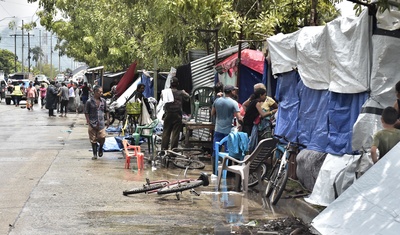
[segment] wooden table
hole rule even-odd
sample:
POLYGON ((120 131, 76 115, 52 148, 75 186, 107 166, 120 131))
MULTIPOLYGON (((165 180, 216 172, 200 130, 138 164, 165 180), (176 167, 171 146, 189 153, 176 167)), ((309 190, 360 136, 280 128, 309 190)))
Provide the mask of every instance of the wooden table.
POLYGON ((194 147, 192 146, 205 147, 212 148, 213 146, 213 140, 215 124, 214 124, 210 122, 183 122, 183 124, 186 130, 185 131, 185 138, 184 143, 185 147, 194 147), (194 129, 208 129, 209 137, 205 140, 191 140, 190 137, 194 129))

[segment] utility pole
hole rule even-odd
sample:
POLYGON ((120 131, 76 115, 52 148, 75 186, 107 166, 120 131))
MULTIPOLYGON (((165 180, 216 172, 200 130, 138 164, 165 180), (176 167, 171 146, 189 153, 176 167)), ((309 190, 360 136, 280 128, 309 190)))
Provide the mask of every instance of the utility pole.
MULTIPOLYGON (((14 52, 15 56, 14 61, 14 68, 15 72, 19 72, 17 70, 17 45, 16 47, 17 41, 17 36, 21 36, 22 38, 22 61, 21 59, 22 65, 22 71, 20 72, 24 72, 24 39, 25 35, 24 34, 24 30, 22 26, 22 34, 19 34, 15 33, 9 36, 13 36, 14 38, 14 52)), ((28 33, 28 45, 29 49, 28 53, 29 65, 29 73, 30 71, 30 36, 34 36, 35 35, 30 35, 29 31, 28 33)), ((22 24, 23 26, 23 22, 22 20, 22 24)))
POLYGON ((24 72, 24 30, 23 25, 24 27, 24 22, 22 19, 22 62, 21 60, 22 64, 22 72, 24 72))
MULTIPOLYGON (((42 60, 41 62, 42 57, 40 53, 39 55, 39 59, 38 57, 39 61, 39 68, 41 75, 42 73, 42 60)), ((41 38, 42 40, 41 30, 39 30, 39 43, 40 51, 42 51, 41 38)))
POLYGON ((11 35, 9 36, 14 36, 14 52, 15 50, 14 57, 14 68, 16 74, 17 71, 17 64, 16 66, 17 61, 17 57, 16 44, 16 38, 17 34, 13 34, 15 35, 11 35))
POLYGON ((50 39, 50 45, 51 43, 50 48, 51 51, 50 56, 50 74, 52 80, 53 78, 53 71, 52 56, 53 52, 52 43, 52 33, 50 39))
POLYGON ((30 63, 31 56, 30 55, 31 51, 30 44, 30 34, 28 31, 28 72, 30 72, 30 66, 31 68, 30 63))

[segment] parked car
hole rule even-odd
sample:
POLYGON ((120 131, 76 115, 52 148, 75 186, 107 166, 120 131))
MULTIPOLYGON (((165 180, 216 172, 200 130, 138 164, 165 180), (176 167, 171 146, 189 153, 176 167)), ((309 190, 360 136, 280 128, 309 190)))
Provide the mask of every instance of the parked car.
POLYGON ((66 81, 65 80, 65 78, 64 74, 58 74, 55 79, 55 81, 62 82, 66 81))
POLYGON ((35 81, 37 80, 40 84, 44 82, 48 84, 50 83, 46 76, 42 74, 37 75, 35 77, 35 81))

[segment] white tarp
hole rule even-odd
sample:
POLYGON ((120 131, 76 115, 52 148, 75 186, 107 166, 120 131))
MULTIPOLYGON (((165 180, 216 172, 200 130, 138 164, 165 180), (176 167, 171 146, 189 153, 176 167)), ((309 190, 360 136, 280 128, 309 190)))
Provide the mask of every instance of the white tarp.
POLYGON ((327 46, 326 35, 327 31, 325 26, 312 26, 308 27, 305 27, 300 30, 298 38, 296 42, 297 56, 297 65, 299 73, 300 74, 304 84, 308 87, 312 87, 317 90, 324 90, 328 89, 329 85, 329 74, 330 66, 326 66, 329 64, 329 60, 327 50, 327 46))
POLYGON ((328 153, 319 172, 318 176, 311 194, 309 197, 304 198, 306 202, 316 205, 327 206, 335 200, 335 195, 333 185, 336 176, 342 169, 351 164, 359 159, 361 155, 349 155, 337 156, 328 153))
POLYGON ((370 62, 370 47, 369 43, 370 37, 370 28, 368 12, 366 9, 359 17, 343 17, 330 22, 326 26, 310 27, 306 27, 294 33, 284 35, 280 34, 271 37, 267 39, 271 56, 272 70, 273 74, 285 73, 297 68, 304 83, 308 88, 319 90, 328 89, 331 91, 339 93, 360 93, 368 90, 368 86, 370 62))
POLYGON ((297 57, 295 45, 299 32, 300 31, 296 31, 296 32, 288 34, 284 34, 280 33, 271 37, 267 39, 268 43, 269 53, 271 56, 272 69, 272 73, 275 74, 285 73, 291 71, 297 67, 297 57))
POLYGON ((312 222, 312 226, 323 235, 336 235, 373 234, 398 235, 400 230, 400 209, 398 201, 400 197, 400 163, 399 159, 400 153, 400 142, 361 177, 333 202, 318 215, 312 222))
POLYGON ((377 115, 378 111, 374 112, 372 111, 379 109, 383 109, 388 106, 393 106, 396 100, 395 85, 400 79, 400 73, 398 73, 400 48, 400 39, 394 37, 379 35, 372 35, 372 41, 373 51, 372 56, 373 62, 371 76, 371 85, 370 98, 363 104, 363 110, 369 110, 361 113, 353 127, 353 133, 352 146, 354 150, 361 149, 361 147, 369 147, 372 143, 372 137, 374 133, 382 128, 380 120, 380 115, 377 115))
MULTIPOLYGON (((391 31, 400 29, 400 11, 397 6, 390 6, 389 8, 382 12, 378 10, 376 14, 377 22, 377 27, 383 29, 391 31)), ((397 2, 400 6, 400 0, 392 0, 392 2, 397 2)))

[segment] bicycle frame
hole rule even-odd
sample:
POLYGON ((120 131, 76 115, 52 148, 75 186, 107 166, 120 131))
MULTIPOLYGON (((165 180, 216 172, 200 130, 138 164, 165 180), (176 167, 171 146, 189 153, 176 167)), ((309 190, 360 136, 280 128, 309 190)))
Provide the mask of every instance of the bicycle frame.
POLYGON ((299 147, 303 147, 306 148, 306 146, 296 142, 290 142, 287 138, 283 136, 283 137, 275 135, 278 138, 284 139, 288 143, 284 145, 282 144, 278 144, 276 149, 275 158, 276 156, 276 161, 273 165, 271 172, 268 177, 268 183, 265 194, 267 198, 271 195, 271 202, 274 206, 278 202, 283 192, 287 182, 288 178, 288 174, 289 162, 292 154, 297 154, 299 147))

